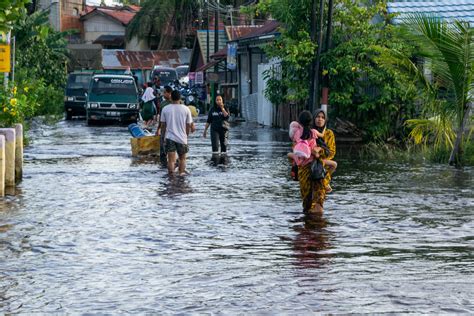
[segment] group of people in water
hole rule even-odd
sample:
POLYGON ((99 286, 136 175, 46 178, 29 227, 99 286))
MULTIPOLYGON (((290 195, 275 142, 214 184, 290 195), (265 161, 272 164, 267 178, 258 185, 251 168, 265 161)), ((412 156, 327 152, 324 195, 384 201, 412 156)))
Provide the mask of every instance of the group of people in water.
MULTIPOLYGON (((148 83, 145 88, 142 97, 142 103, 140 111, 140 115, 144 123, 144 128, 150 130, 153 123, 158 121, 158 126, 155 134, 163 136, 160 139, 160 157, 162 162, 166 164, 170 175, 175 174, 176 164, 178 165, 178 174, 182 176, 187 174, 186 167, 186 157, 189 150, 188 143, 188 135, 195 132, 195 128, 193 117, 197 116, 197 112, 195 108, 182 104, 180 92, 165 85, 162 92, 160 88, 160 78, 155 75, 153 83, 148 83)), ((210 131, 213 154, 219 154, 223 155, 227 154, 230 111, 225 105, 221 95, 216 95, 214 105, 209 111, 203 135, 205 139, 210 126, 210 131)))
MULTIPOLYGON (((297 121, 291 122, 288 135, 293 142, 292 152, 287 155, 290 161, 293 178, 299 182, 304 212, 322 214, 326 195, 333 191, 330 184, 333 172, 338 168, 334 157, 336 153, 335 138, 334 134, 327 126, 327 114, 325 110, 319 109, 313 115, 308 111, 301 112, 297 121), (321 179, 314 180, 312 164, 316 161, 320 162, 325 170, 321 179)), ((147 85, 142 96, 141 116, 145 124, 145 128, 149 128, 154 121, 159 122, 155 135, 161 135, 160 142, 160 154, 162 162, 166 162, 169 175, 175 175, 176 164, 180 176, 186 175, 186 157, 189 150, 188 141, 188 136, 196 131, 191 109, 182 103, 180 92, 166 85, 161 92, 159 77, 155 77, 154 82, 147 85)), ((222 95, 217 95, 213 106, 209 111, 202 137, 206 138, 209 127, 213 155, 226 155, 228 148, 230 111, 225 105, 222 95)))

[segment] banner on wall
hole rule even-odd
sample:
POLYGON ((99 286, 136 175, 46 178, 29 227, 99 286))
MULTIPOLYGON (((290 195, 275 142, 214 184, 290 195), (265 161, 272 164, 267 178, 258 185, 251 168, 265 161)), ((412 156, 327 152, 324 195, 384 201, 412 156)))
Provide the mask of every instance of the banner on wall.
POLYGON ((237 43, 228 43, 227 46, 227 68, 230 70, 235 70, 237 66, 237 43))

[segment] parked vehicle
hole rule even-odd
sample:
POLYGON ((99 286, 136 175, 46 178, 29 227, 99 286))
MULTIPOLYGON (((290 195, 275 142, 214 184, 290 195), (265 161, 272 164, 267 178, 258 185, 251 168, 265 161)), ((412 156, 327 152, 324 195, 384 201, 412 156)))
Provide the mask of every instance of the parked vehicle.
POLYGON ((187 65, 181 65, 176 68, 176 70, 178 77, 179 83, 184 86, 188 86, 189 84, 189 75, 188 77, 189 70, 189 66, 187 65))
POLYGON ((64 103, 64 107, 66 120, 71 120, 73 116, 86 116, 86 111, 85 107, 86 101, 85 92, 87 92, 92 74, 93 73, 81 72, 73 72, 68 75, 68 78, 65 91, 64 103))
POLYGON ((90 124, 95 121, 110 120, 125 122, 136 122, 138 118, 139 106, 139 96, 137 87, 133 76, 129 75, 99 74, 92 77, 87 95, 86 112, 87 123, 90 124))
POLYGON ((176 71, 174 68, 161 66, 154 66, 153 70, 151 73, 150 80, 152 81, 155 76, 159 76, 161 84, 159 88, 162 88, 167 85, 173 85, 175 86, 178 80, 178 76, 176 71))

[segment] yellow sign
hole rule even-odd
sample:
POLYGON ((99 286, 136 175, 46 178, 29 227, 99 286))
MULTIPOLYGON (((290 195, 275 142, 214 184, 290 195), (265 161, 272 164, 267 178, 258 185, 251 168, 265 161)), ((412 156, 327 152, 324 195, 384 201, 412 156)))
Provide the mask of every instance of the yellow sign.
POLYGON ((5 72, 10 72, 10 45, 2 44, 0 44, 0 73, 5 72))

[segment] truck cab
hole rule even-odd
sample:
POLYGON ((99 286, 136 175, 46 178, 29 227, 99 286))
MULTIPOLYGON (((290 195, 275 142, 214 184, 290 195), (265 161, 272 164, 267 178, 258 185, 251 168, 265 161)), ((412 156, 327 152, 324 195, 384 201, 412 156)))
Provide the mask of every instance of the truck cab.
POLYGON ((177 83, 178 79, 178 76, 176 71, 174 68, 161 66, 154 66, 153 71, 152 69, 150 80, 153 81, 153 78, 156 76, 160 78, 160 82, 161 84, 160 86, 161 90, 164 86, 168 85, 173 86, 177 83))
POLYGON ((96 121, 110 121, 108 120, 123 122, 136 122, 138 118, 139 108, 139 96, 137 87, 133 76, 129 75, 101 74, 96 74, 91 79, 87 95, 86 108, 86 118, 89 125, 96 121))
POLYGON ((73 72, 68 75, 68 78, 65 91, 64 108, 66 116, 66 120, 71 120, 73 116, 82 116, 86 115, 86 111, 85 107, 86 101, 85 92, 87 92, 92 74, 93 73, 81 72, 73 72))

